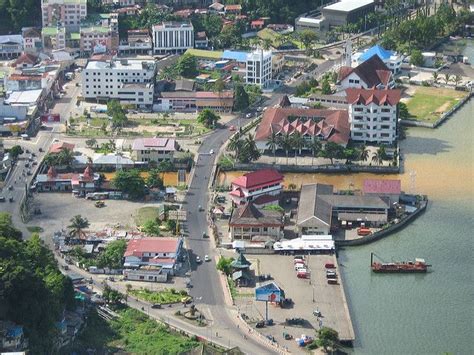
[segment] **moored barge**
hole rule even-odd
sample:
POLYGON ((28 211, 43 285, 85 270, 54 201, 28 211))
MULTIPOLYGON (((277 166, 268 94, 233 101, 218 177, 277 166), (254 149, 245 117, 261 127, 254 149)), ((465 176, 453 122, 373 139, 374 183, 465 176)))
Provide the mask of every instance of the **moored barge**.
POLYGON ((374 261, 374 253, 371 253, 371 268, 373 272, 378 273, 426 273, 428 269, 431 265, 427 264, 424 259, 417 258, 413 261, 390 262, 390 263, 374 261))

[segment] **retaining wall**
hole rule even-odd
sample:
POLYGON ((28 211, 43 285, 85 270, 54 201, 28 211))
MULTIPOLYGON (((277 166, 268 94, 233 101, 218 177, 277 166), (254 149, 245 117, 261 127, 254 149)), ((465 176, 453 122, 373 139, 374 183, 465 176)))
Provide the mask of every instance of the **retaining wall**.
POLYGON ((391 226, 387 228, 374 233, 368 236, 353 240, 344 240, 340 241, 336 240, 335 242, 337 246, 353 246, 364 245, 381 239, 403 228, 408 224, 419 216, 423 212, 424 212, 428 204, 428 200, 424 200, 426 201, 422 201, 421 206, 414 212, 402 220, 398 223, 391 226))

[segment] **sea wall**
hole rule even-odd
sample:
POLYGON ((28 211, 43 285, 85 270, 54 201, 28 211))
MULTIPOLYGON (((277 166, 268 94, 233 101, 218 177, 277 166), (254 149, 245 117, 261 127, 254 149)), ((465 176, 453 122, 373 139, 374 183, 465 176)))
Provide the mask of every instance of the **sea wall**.
POLYGON ((350 240, 335 240, 336 246, 355 246, 368 244, 381 239, 403 228, 415 219, 422 213, 424 212, 428 204, 428 200, 426 199, 422 201, 420 207, 414 212, 406 217, 402 219, 397 223, 387 228, 374 233, 368 236, 362 237, 358 239, 350 240))

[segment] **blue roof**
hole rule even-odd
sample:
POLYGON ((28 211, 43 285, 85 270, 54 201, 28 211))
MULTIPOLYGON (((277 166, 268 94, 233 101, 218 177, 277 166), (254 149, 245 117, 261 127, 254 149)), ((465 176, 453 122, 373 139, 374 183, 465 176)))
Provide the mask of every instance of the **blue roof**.
POLYGON ((7 331, 7 337, 16 338, 16 337, 20 337, 23 333, 23 327, 21 326, 16 326, 9 328, 7 331))
POLYGON ((395 53, 389 50, 385 50, 382 46, 376 45, 369 49, 360 56, 360 60, 365 61, 372 57, 374 55, 378 55, 380 59, 385 60, 389 59, 391 55, 395 53))
POLYGON ((234 60, 238 62, 246 62, 248 53, 246 52, 235 51, 229 50, 224 50, 224 52, 222 56, 223 59, 227 59, 234 60))

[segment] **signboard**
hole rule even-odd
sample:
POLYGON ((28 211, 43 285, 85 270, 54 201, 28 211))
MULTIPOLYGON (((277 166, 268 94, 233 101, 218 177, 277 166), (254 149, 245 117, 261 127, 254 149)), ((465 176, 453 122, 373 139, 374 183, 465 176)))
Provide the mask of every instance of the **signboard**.
POLYGON ((277 302, 277 303, 281 301, 282 294, 282 290, 274 283, 272 282, 270 283, 256 288, 255 293, 255 297, 256 301, 277 302))
POLYGON ((45 114, 41 116, 41 122, 60 122, 60 115, 58 114, 45 114))
POLYGON ((99 40, 95 42, 93 48, 93 54, 99 54, 106 53, 107 49, 105 40, 99 40))
POLYGON ((182 210, 172 210, 168 211, 168 217, 171 221, 172 220, 186 221, 186 211, 182 210))

